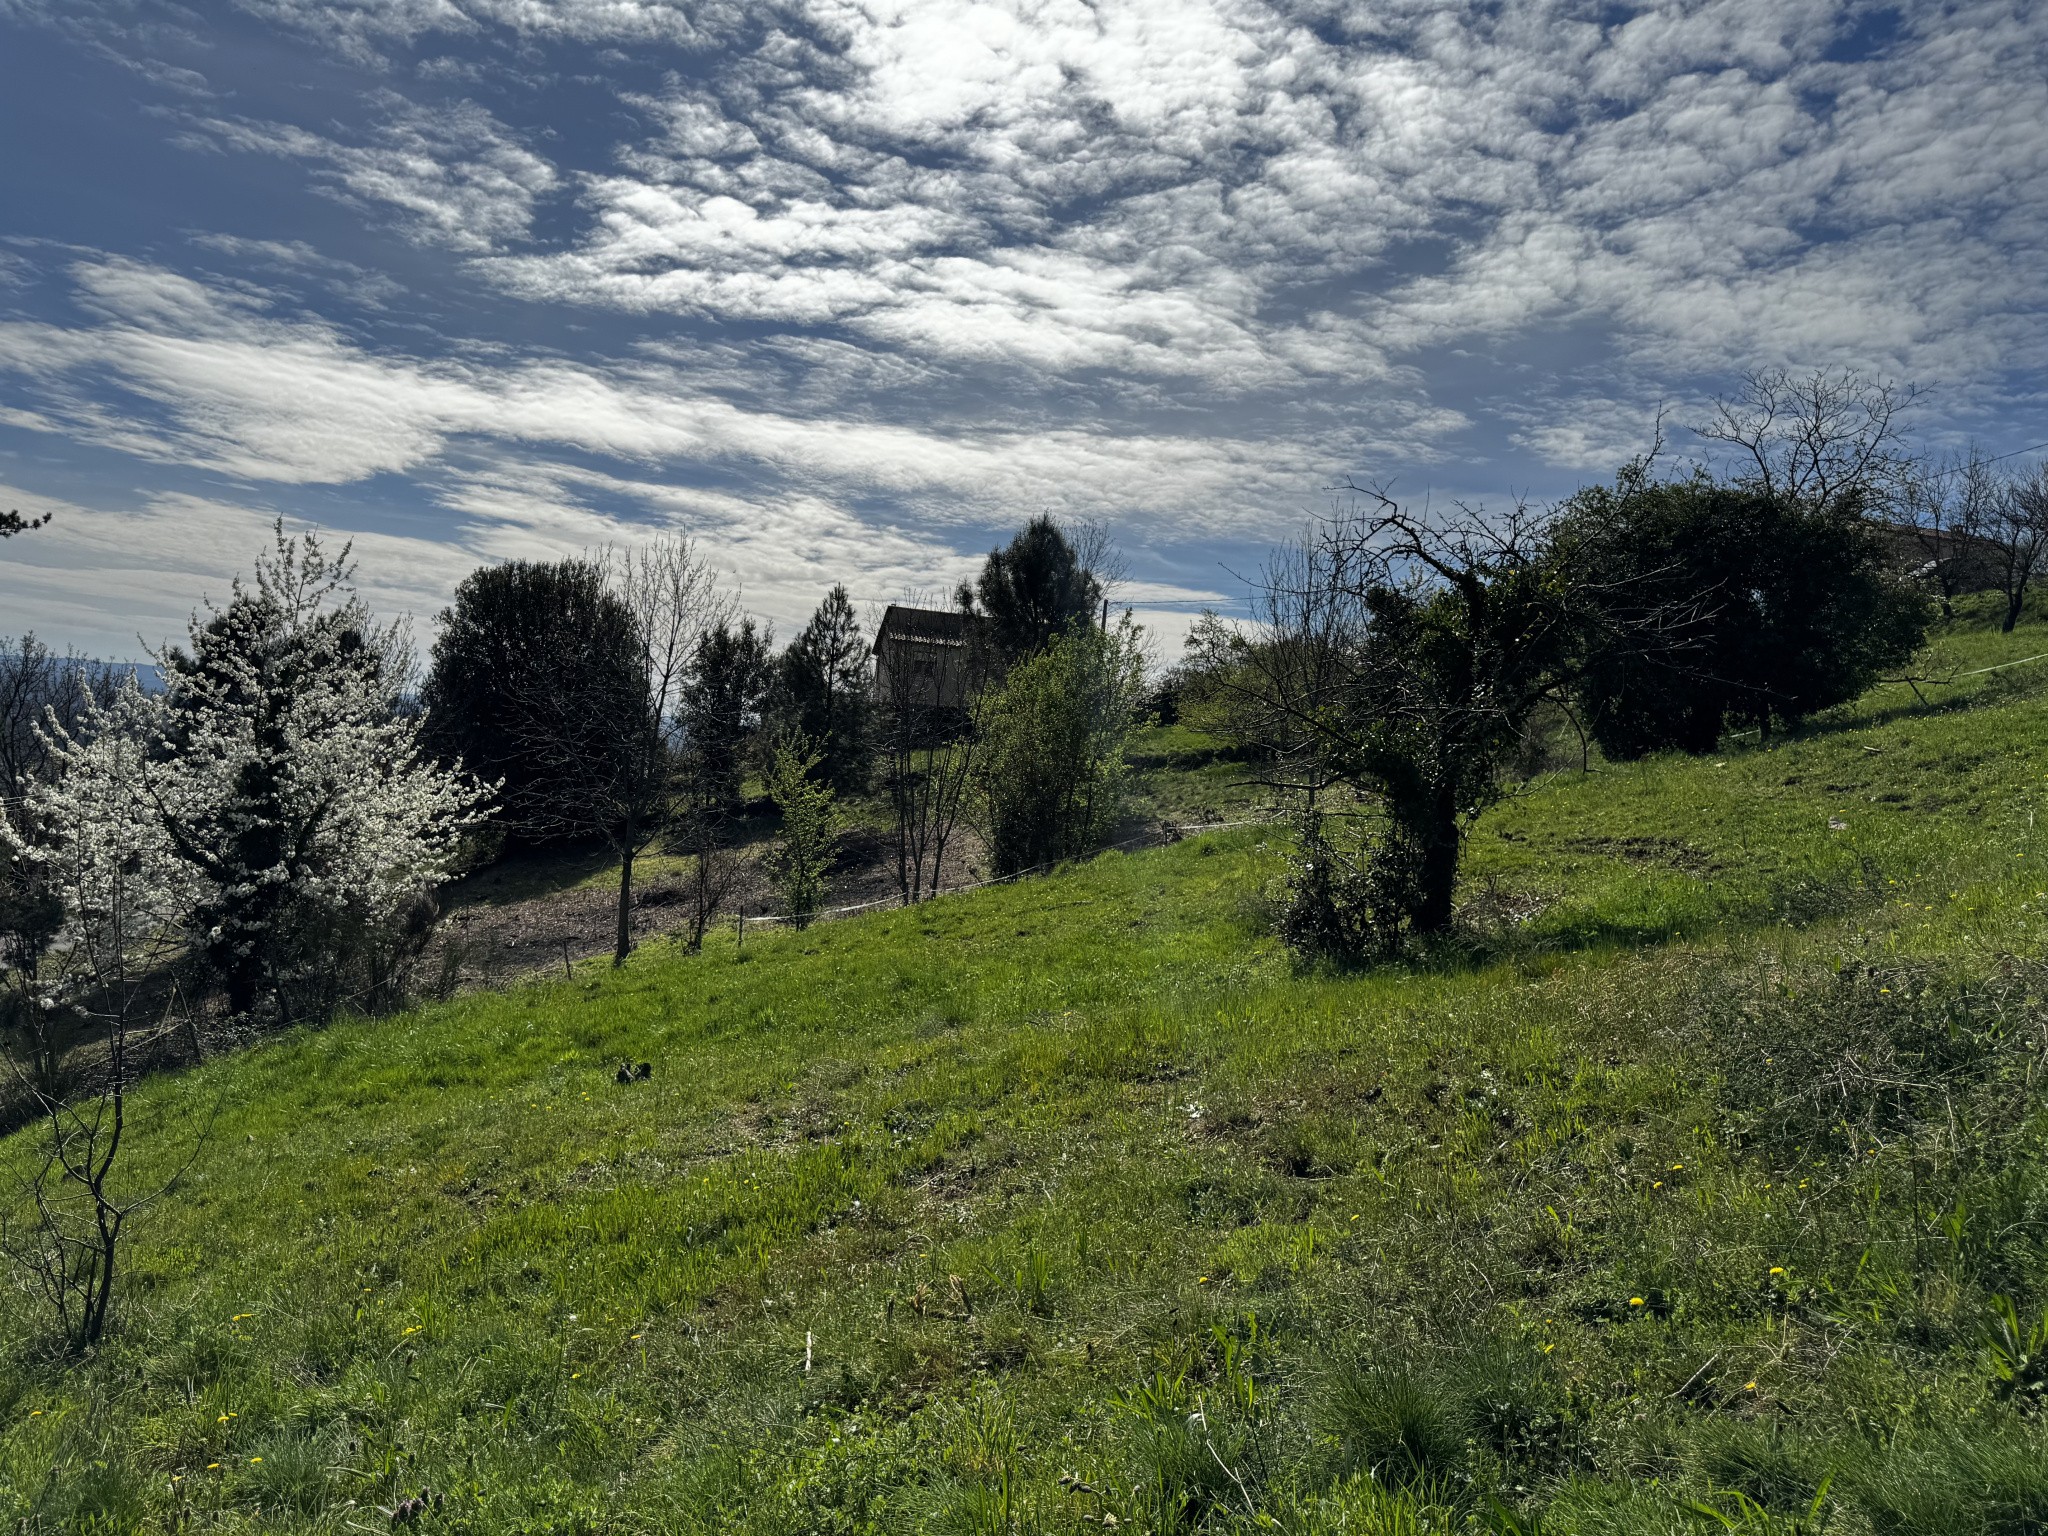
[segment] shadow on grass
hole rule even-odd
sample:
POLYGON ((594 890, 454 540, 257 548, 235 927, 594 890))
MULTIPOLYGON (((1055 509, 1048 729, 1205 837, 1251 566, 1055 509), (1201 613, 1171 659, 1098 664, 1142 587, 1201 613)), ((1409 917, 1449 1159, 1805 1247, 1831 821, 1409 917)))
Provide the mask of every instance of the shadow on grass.
POLYGON ((617 862, 610 849, 600 842, 587 845, 523 851, 508 855, 448 886, 443 894, 444 909, 451 911, 465 907, 507 905, 554 894, 576 887, 617 862))
POLYGON ((1356 976, 1386 971, 1435 976, 1468 975, 1500 967, 1524 966, 1564 956, 1633 953, 1729 932, 1780 928, 1803 930, 1881 907, 1886 899, 1881 872, 1867 861, 1855 869, 1793 871, 1695 908, 1651 918, 1562 905, 1522 920, 1487 903, 1499 893, 1483 893, 1463 906, 1450 933, 1414 942, 1397 957, 1346 964, 1324 959, 1300 964, 1301 972, 1356 976))

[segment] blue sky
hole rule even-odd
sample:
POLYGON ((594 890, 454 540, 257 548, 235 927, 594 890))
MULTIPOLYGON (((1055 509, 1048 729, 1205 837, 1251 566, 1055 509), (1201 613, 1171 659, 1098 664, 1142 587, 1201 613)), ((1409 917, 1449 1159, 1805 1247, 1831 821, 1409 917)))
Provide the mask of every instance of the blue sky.
POLYGON ((57 518, 0 550, 0 624, 102 655, 135 655, 246 566, 274 516, 353 537, 372 601, 428 624, 462 573, 484 560, 560 555, 672 526, 690 532, 786 635, 835 580, 866 604, 947 588, 1035 511, 1108 522, 1128 558, 1127 589, 1169 640, 1353 476, 1440 501, 1557 497, 1644 447, 1658 406, 1682 425, 1747 367, 1851 367, 1926 390, 1908 425, 1922 446, 2020 450, 2048 437, 2048 15, 2026 3, 1880 7, 1759 0, 1672 4, 1257 4, 1210 0, 685 3, 671 0, 0 0, 0 504, 57 518))

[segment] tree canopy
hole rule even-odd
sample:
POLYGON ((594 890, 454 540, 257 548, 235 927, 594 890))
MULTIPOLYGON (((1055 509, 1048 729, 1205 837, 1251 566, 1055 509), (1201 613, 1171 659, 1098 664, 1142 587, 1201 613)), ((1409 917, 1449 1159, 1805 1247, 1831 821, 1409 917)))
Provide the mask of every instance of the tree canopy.
POLYGON ((1104 594, 1096 573, 1085 565, 1068 536, 1050 516, 1034 517, 1005 548, 991 551, 972 588, 963 584, 958 595, 962 607, 985 618, 993 645, 1012 659, 1037 653, 1056 636, 1091 620, 1104 594))
POLYGON ((1767 488, 1757 477, 1730 485, 1699 474, 1659 481, 1639 463, 1624 470, 1614 485, 1588 488, 1566 503, 1552 536, 1562 556, 1590 578, 1587 627, 1572 691, 1587 729, 1609 757, 1634 758, 1657 750, 1711 751, 1731 724, 1769 732, 1853 697, 1919 649, 1931 612, 1926 596, 1896 569, 1892 549, 1853 493, 1818 501, 1767 488))

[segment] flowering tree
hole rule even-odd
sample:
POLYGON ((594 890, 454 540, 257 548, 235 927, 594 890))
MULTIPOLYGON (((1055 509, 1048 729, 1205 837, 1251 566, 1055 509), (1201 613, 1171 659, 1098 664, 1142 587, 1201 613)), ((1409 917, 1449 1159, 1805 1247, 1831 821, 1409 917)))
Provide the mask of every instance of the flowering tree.
POLYGON ((7 997, 19 1039, 8 1059, 41 1127, 12 1207, 0 1206, 0 1252, 53 1313, 69 1346, 80 1350, 98 1341, 107 1321, 122 1230, 129 1218, 169 1188, 127 1189, 119 1177, 120 1155, 131 1128, 127 1093, 138 1057, 173 1020, 161 977, 179 946, 194 893, 190 869, 176 856, 151 795, 149 757, 158 709, 131 677, 108 704, 87 699, 73 728, 53 725, 43 742, 56 772, 32 782, 23 803, 0 823, 0 844, 14 868, 17 884, 47 903, 52 921, 14 930, 6 959, 7 997), (105 1055, 71 1082, 65 1068, 69 1038, 104 1041, 105 1055))
POLYGON ((189 923, 197 946, 236 1017, 289 1008, 295 987, 335 987, 338 935, 372 948, 406 924, 413 909, 449 873, 462 832, 482 819, 485 793, 467 774, 438 767, 421 749, 421 718, 401 712, 399 694, 409 655, 403 630, 378 627, 352 590, 348 548, 330 558, 313 534, 287 539, 279 525, 274 553, 257 561, 253 591, 238 581, 227 605, 191 626, 189 651, 171 648, 158 657, 166 689, 156 708, 148 786, 162 833, 196 885, 189 923))

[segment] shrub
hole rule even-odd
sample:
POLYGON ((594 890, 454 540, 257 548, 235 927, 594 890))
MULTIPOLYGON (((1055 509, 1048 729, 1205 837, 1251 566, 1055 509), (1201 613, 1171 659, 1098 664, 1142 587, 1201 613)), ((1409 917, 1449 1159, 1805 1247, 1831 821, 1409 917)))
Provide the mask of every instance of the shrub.
POLYGON ((806 927, 822 903, 836 822, 833 788, 814 777, 824 760, 808 739, 799 732, 777 743, 768 773, 768 792, 782 814, 773 873, 786 910, 799 929, 806 927))
POLYGON ((1660 482, 1640 461, 1623 470, 1613 487, 1589 487, 1568 502, 1554 535, 1561 555, 1594 578, 1573 695, 1589 732, 1609 758, 1630 759, 1660 750, 1711 751, 1730 724, 1770 731, 1855 697, 1921 646, 1932 610, 1924 593, 1893 569, 1893 549, 1856 497, 1815 504, 1754 485, 1718 484, 1701 474, 1660 482))
POLYGON ((1137 627, 1127 615, 1112 631, 1081 629, 1054 638, 1044 651, 1014 668, 990 707, 976 773, 977 798, 991 860, 998 875, 1008 875, 1081 854, 1096 846, 1118 819, 1125 776, 1124 750, 1143 698, 1143 660, 1137 627))

